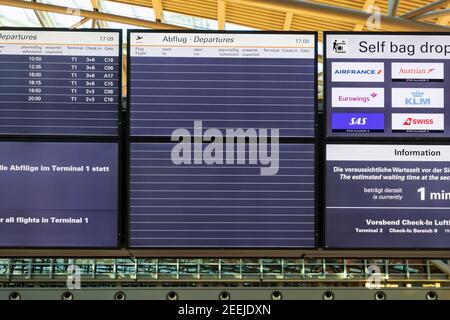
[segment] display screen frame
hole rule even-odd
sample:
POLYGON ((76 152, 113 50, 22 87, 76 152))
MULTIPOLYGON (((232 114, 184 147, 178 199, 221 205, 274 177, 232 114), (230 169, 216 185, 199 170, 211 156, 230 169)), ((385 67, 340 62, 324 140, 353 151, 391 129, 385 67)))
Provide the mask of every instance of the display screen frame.
POLYGON ((75 135, 47 134, 43 135, 23 134, 6 134, 0 135, 1 138, 10 138, 27 137, 31 138, 37 136, 43 139, 61 138, 74 139, 122 139, 122 128, 124 125, 123 112, 123 31, 120 29, 81 29, 59 28, 46 28, 24 27, 0 27, 0 31, 36 31, 52 33, 53 32, 67 32, 82 33, 86 32, 93 33, 117 33, 119 38, 118 64, 119 68, 118 73, 118 98, 117 121, 117 135, 75 135))
POLYGON ((422 143, 417 141, 407 141, 403 140, 389 141, 345 141, 340 141, 325 141, 323 151, 323 167, 322 184, 323 188, 322 192, 323 196, 323 201, 321 208, 323 213, 322 220, 323 232, 322 230, 323 242, 323 250, 327 252, 340 251, 367 251, 372 252, 376 251, 397 252, 401 251, 408 252, 424 252, 425 254, 428 252, 435 252, 448 251, 450 248, 450 242, 448 247, 372 247, 342 247, 330 246, 328 245, 327 220, 327 165, 327 145, 363 145, 367 146, 374 145, 386 145, 390 146, 395 145, 421 145, 446 146, 450 147, 450 141, 443 142, 435 141, 423 141, 422 143))
MULTIPOLYGON (((314 137, 287 137, 283 140, 308 140, 317 139, 319 134, 318 125, 318 76, 317 78, 318 70, 318 33, 314 31, 225 31, 203 30, 158 30, 128 29, 127 36, 127 51, 131 52, 131 35, 134 33, 157 33, 178 34, 182 33, 197 34, 204 34, 231 35, 235 34, 237 35, 241 34, 280 35, 313 35, 314 39, 314 74, 315 74, 313 86, 314 86, 314 99, 313 108, 314 115, 313 119, 314 125, 314 137)), ((137 136, 131 135, 131 116, 133 110, 131 100, 131 75, 133 66, 131 62, 131 55, 127 53, 127 109, 128 117, 126 126, 126 135, 127 139, 157 139, 166 138, 163 136, 137 136)), ((282 140, 282 136, 280 136, 280 140, 282 140)))
MULTIPOLYGON (((216 255, 222 252, 244 252, 249 250, 260 253, 262 256, 266 252, 276 250, 280 252, 275 255, 269 254, 271 256, 283 256, 283 252, 295 250, 302 250, 313 251, 321 248, 321 224, 319 211, 320 185, 320 164, 321 130, 319 129, 318 100, 318 33, 313 31, 291 31, 287 32, 281 31, 225 31, 203 30, 153 30, 129 29, 127 33, 127 44, 128 52, 130 52, 131 43, 130 41, 132 33, 160 33, 175 34, 182 33, 205 34, 272 34, 314 35, 314 60, 315 64, 314 71, 315 76, 314 79, 314 131, 315 137, 288 137, 284 138, 280 137, 280 144, 286 143, 309 144, 313 144, 315 149, 314 161, 315 169, 315 184, 314 188, 315 192, 315 202, 314 215, 315 223, 314 227, 315 233, 314 246, 309 248, 301 247, 282 248, 272 247, 263 248, 247 247, 238 248, 226 247, 132 247, 130 239, 131 229, 130 223, 131 219, 130 201, 131 193, 131 170, 130 166, 131 148, 131 144, 136 143, 173 143, 170 136, 132 136, 131 131, 130 122, 132 109, 130 96, 131 86, 130 75, 132 71, 131 58, 129 53, 127 56, 127 86, 128 90, 127 99, 127 110, 126 141, 126 163, 123 170, 125 176, 127 189, 124 206, 127 210, 124 232, 126 232, 125 240, 127 249, 139 252, 151 250, 153 256, 158 251, 175 252, 192 252, 199 251, 200 255, 209 254, 216 255)), ((194 256, 192 253, 188 256, 194 256)))
MULTIPOLYGON (((367 134, 359 135, 356 132, 354 136, 347 135, 341 136, 329 135, 328 130, 329 118, 329 110, 332 106, 328 106, 328 96, 330 95, 328 85, 328 64, 330 59, 327 59, 327 40, 329 35, 373 35, 377 35, 384 36, 382 35, 399 36, 405 35, 418 36, 449 36, 450 39, 450 32, 414 32, 406 31, 408 32, 394 31, 376 31, 372 32, 366 31, 324 31, 323 34, 323 111, 323 124, 322 133, 325 141, 348 141, 381 140, 402 141, 409 140, 418 142, 423 141, 432 141, 436 140, 441 141, 450 141, 450 128, 446 129, 449 130, 448 137, 443 136, 441 137, 432 136, 428 137, 422 137, 413 136, 409 137, 401 136, 396 136, 368 135, 367 134)), ((349 62, 352 62, 351 59, 345 59, 349 62)))
POLYGON ((72 143, 89 144, 113 144, 117 145, 117 159, 116 159, 118 168, 117 177, 117 218, 116 216, 117 224, 117 229, 114 236, 116 240, 115 242, 115 246, 81 246, 13 246, 0 246, 0 250, 5 249, 16 249, 57 250, 112 250, 121 248, 121 237, 122 239, 121 231, 123 223, 123 201, 122 197, 123 193, 123 180, 122 173, 123 166, 122 155, 123 149, 122 144, 112 139, 96 139, 82 140, 74 138, 69 139, 65 138, 53 139, 48 139, 40 137, 29 138, 31 137, 14 138, 14 139, 4 137, 0 137, 0 143, 5 142, 18 143, 63 143, 69 145, 72 143))

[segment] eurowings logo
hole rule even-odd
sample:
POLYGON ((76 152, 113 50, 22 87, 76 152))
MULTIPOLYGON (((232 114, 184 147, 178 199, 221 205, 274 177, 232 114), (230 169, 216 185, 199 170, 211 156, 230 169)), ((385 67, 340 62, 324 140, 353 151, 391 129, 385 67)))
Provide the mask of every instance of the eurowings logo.
POLYGON ((392 63, 392 81, 417 82, 442 82, 444 79, 444 63, 392 63))
POLYGON ((444 133, 444 114, 392 114, 392 128, 393 132, 422 133, 444 133))
POLYGON ((371 98, 375 98, 379 95, 378 94, 374 92, 372 93, 371 93, 367 96, 339 96, 339 101, 355 101, 365 103, 367 103, 371 101, 371 98))
POLYGON ((384 63, 360 63, 338 62, 332 62, 332 82, 382 82, 384 81, 384 63))
POLYGON ((350 108, 354 107, 373 108, 380 108, 384 107, 384 88, 333 88, 332 93, 333 107, 343 107, 350 108))
POLYGON ((379 95, 378 94, 374 92, 367 96, 339 96, 339 101, 356 101, 365 103, 369 102, 371 98, 375 98, 379 95))

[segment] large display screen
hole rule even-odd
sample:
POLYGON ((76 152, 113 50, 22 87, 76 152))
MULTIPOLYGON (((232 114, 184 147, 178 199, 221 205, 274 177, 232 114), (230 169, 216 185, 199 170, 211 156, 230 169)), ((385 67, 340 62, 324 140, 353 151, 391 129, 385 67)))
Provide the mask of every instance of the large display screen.
POLYGON ((256 143, 228 145, 223 149, 217 138, 213 144, 204 143, 190 144, 185 139, 179 143, 132 143, 130 153, 131 162, 130 183, 130 209, 129 236, 130 246, 134 248, 147 247, 184 248, 188 247, 231 248, 266 248, 270 247, 283 248, 295 247, 311 248, 315 246, 315 144, 296 144, 256 143))
POLYGON ((327 144, 326 149, 326 166, 325 170, 326 184, 325 238, 327 248, 376 248, 437 249, 450 247, 450 145, 414 145, 408 144, 398 145, 364 144, 327 144))
POLYGON ((118 157, 118 143, 12 142, 0 142, 0 247, 118 247, 118 157))
POLYGON ((118 135, 120 102, 121 42, 121 31, 60 31, 25 29, 0 29, 0 135, 114 136, 118 135))
POLYGON ((203 121, 204 126, 218 128, 280 128, 280 137, 315 137, 316 77, 316 61, 315 34, 289 33, 204 33, 151 32, 132 31, 129 35, 129 100, 131 124, 130 132, 131 136, 170 136, 173 130, 180 128, 192 129, 195 120, 203 121))
POLYGON ((437 34, 349 33, 327 33, 325 38, 326 46, 325 83, 326 137, 347 137, 362 138, 366 137, 435 138, 450 138, 450 132, 450 50, 450 33, 437 34))

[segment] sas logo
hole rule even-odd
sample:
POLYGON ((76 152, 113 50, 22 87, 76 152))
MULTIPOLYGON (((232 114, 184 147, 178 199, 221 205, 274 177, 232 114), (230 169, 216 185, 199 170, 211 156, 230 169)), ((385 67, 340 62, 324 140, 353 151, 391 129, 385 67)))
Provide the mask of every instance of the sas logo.
POLYGON ((332 107, 359 108, 384 108, 384 88, 332 88, 332 107))
POLYGON ((392 88, 392 107, 395 108, 444 108, 444 88, 418 88, 414 89, 410 88, 392 88))
POLYGON ((415 82, 440 82, 444 81, 444 63, 392 63, 392 81, 415 82))
POLYGON ((404 133, 444 133, 444 114, 392 114, 392 128, 393 132, 404 133))
POLYGON ((332 62, 332 82, 382 82, 384 81, 384 63, 360 63, 338 62, 332 62))
POLYGON ((356 117, 352 118, 351 119, 349 125, 353 126, 366 125, 367 123, 367 119, 369 118, 365 117, 354 118, 356 117))
POLYGON ((352 113, 332 113, 332 132, 350 132, 359 133, 380 132, 384 132, 384 114, 380 113, 360 113, 356 114, 352 113))

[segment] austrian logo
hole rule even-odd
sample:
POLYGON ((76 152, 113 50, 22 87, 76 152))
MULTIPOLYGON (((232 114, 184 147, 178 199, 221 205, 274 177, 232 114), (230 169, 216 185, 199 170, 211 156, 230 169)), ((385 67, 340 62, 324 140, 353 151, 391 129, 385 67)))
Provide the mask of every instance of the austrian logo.
POLYGON ((444 114, 392 114, 392 128, 393 132, 404 133, 444 133, 444 114))
POLYGON ((392 81, 413 82, 440 82, 444 81, 444 63, 392 63, 392 81))
POLYGON ((338 62, 332 62, 332 82, 382 82, 384 81, 384 63, 360 63, 338 62))
POLYGON ((353 108, 384 108, 384 88, 332 88, 332 107, 353 108))

